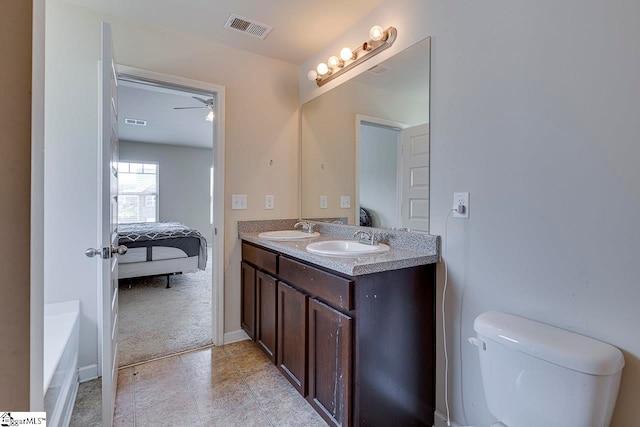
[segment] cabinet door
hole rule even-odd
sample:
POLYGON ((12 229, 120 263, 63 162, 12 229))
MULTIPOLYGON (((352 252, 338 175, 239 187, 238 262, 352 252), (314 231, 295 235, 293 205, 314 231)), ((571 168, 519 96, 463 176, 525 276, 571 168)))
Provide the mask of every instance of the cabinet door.
POLYGON ((351 426, 351 377, 352 355, 352 318, 314 299, 309 299, 309 394, 307 398, 309 402, 330 425, 343 426, 351 426))
POLYGON ((277 366, 283 374, 302 395, 306 397, 307 373, 307 330, 308 300, 307 296, 282 282, 278 282, 278 339, 277 366))
POLYGON ((276 361, 276 331, 277 327, 276 318, 277 307, 276 303, 277 299, 277 280, 263 272, 257 270, 256 275, 257 309, 256 338, 258 343, 275 365, 276 361))
POLYGON ((242 261, 241 266, 241 326, 253 341, 255 341, 256 313, 256 305, 255 270, 252 266, 242 261))

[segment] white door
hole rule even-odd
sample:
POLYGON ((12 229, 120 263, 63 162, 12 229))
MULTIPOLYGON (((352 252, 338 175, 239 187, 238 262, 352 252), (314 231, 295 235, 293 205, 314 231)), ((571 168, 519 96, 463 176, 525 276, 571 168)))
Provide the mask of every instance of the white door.
POLYGON ((126 248, 118 247, 117 219, 118 211, 118 202, 117 198, 118 188, 117 176, 118 156, 117 99, 117 77, 112 45, 111 28, 110 24, 102 22, 102 52, 100 92, 100 121, 102 153, 101 207, 102 247, 108 249, 108 259, 103 259, 102 278, 102 390, 103 426, 112 426, 117 383, 118 325, 118 255, 125 252, 126 248))
POLYGON ((416 231, 429 231, 429 124, 424 124, 402 130, 402 189, 401 226, 416 231))

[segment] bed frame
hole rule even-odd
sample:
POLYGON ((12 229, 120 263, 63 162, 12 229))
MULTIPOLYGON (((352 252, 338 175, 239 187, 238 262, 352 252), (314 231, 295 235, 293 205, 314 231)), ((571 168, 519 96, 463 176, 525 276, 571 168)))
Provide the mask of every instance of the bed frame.
POLYGON ((200 269, 205 271, 207 259, 206 239, 197 230, 190 228, 179 222, 154 222, 150 223, 142 223, 122 224, 119 228, 119 244, 125 244, 129 250, 118 258, 118 279, 137 277, 167 275, 167 288, 170 288, 170 275, 196 272, 200 269))

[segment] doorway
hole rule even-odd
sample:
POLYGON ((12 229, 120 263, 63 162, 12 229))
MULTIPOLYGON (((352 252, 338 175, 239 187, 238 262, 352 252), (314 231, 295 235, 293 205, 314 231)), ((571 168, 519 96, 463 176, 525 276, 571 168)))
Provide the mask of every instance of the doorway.
POLYGON ((400 227, 401 219, 402 184, 402 131, 408 124, 362 115, 356 115, 356 219, 360 218, 360 222, 356 221, 357 225, 381 228, 393 228, 400 227))
MULTIPOLYGON (((192 106, 206 106, 199 100, 212 101, 210 110, 216 114, 213 122, 206 118, 210 109, 173 110, 169 113, 197 113, 202 122, 209 123, 212 129, 210 140, 202 143, 210 147, 209 162, 206 161, 205 181, 198 184, 205 189, 205 200, 201 200, 206 210, 202 216, 207 219, 204 225, 201 221, 197 224, 208 243, 207 269, 194 274, 198 276, 197 281, 207 281, 211 282, 209 299, 211 303, 209 308, 210 328, 210 343, 220 346, 223 342, 224 301, 223 296, 224 188, 224 87, 212 84, 125 66, 118 66, 118 73, 121 86, 130 87, 145 88, 159 94, 178 93, 187 94, 182 101, 191 103, 174 105, 175 107, 192 106)), ((144 164, 148 164, 150 172, 155 172, 157 178, 163 176, 162 165, 156 160, 154 169, 152 160, 142 158, 139 151, 141 144, 132 143, 130 147, 121 147, 121 161, 129 166, 128 172, 145 170, 144 164)), ((138 204, 144 206, 144 216, 155 210, 155 219, 163 220, 161 213, 163 204, 175 208, 176 200, 165 200, 158 194, 153 197, 145 194, 138 204)), ((183 276, 155 276, 152 280, 173 280, 177 288, 181 281, 186 281, 189 274, 183 276)), ((162 146, 158 145, 154 147, 157 156, 165 155, 171 157, 167 152, 174 148, 166 144, 162 146)), ((165 217, 174 221, 178 216, 175 210, 165 217)), ((175 164, 164 170, 165 176, 171 173, 175 164)), ((148 355, 157 357, 163 354, 153 352, 148 355)), ((131 119, 143 121, 141 117, 125 117, 131 119)), ((178 347, 182 345, 193 345, 188 343, 177 343, 178 347)), ((186 206, 187 210, 193 210, 194 206, 186 206)), ((170 290, 163 287, 157 291, 170 290)), ((135 197, 129 197, 133 203, 135 197)))

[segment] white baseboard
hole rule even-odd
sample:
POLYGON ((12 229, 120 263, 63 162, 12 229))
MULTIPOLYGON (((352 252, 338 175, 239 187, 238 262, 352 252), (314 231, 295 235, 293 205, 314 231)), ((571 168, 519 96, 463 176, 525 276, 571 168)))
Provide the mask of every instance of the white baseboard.
POLYGON ((82 383, 93 380, 98 378, 98 364, 88 365, 89 366, 80 367, 78 370, 78 378, 80 383, 82 383))
POLYGON ((225 333, 223 339, 223 344, 229 344, 235 342, 246 340, 250 339, 248 335, 246 334, 244 330, 240 329, 235 331, 225 333))

